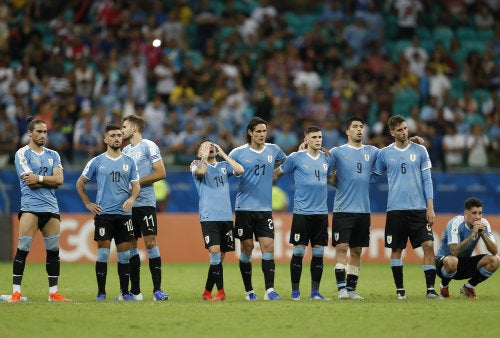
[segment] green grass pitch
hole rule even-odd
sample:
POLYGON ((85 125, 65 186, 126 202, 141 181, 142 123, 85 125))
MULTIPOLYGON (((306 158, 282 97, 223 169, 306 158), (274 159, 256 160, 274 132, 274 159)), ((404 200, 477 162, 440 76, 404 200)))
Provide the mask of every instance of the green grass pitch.
MULTIPOLYGON (((96 284, 93 264, 62 263, 59 290, 73 302, 69 303, 48 303, 47 298, 48 288, 44 264, 27 263, 22 289, 29 302, 14 304, 0 302, 1 337, 134 337, 138 338, 167 337, 301 337, 500 337, 500 277, 495 275, 475 289, 480 300, 474 301, 459 295, 458 291, 463 282, 453 280, 450 287, 452 298, 445 300, 426 300, 425 295, 424 276, 420 265, 405 265, 405 285, 409 299, 405 301, 397 300, 389 264, 365 264, 362 268, 357 292, 366 300, 337 300, 332 262, 325 263, 321 292, 333 300, 327 301, 312 301, 308 299, 310 284, 309 264, 304 265, 301 284, 302 301, 290 301, 289 264, 277 264, 275 288, 285 300, 277 302, 263 301, 263 278, 259 262, 254 262, 253 283, 260 301, 250 302, 244 300, 243 287, 237 264, 225 264, 224 271, 227 300, 223 302, 207 302, 200 299, 204 286, 208 264, 171 264, 163 262, 163 285, 170 298, 167 302, 153 302, 148 264, 142 265, 142 291, 145 298, 144 302, 119 302, 111 300, 118 295, 118 280, 115 263, 110 263, 108 270, 107 301, 96 303, 96 284)), ((0 294, 11 293, 11 263, 0 263, 0 294)))

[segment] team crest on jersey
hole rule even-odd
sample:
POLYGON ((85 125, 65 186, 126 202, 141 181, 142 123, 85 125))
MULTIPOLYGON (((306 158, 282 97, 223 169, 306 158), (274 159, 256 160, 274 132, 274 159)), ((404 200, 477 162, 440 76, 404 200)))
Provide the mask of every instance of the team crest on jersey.
POLYGON ((221 170, 224 175, 228 175, 227 174, 226 168, 222 168, 221 170))
POLYGON ((128 172, 129 166, 124 164, 123 166, 123 170, 126 172, 127 170, 128 172))
POLYGON ((209 236, 208 235, 204 237, 206 244, 208 244, 210 240, 209 236))
POLYGON ((410 154, 410 159, 411 161, 415 161, 417 156, 415 155, 417 154, 410 154))
POLYGON ((105 228, 101 227, 100 229, 99 227, 99 234, 101 237, 105 235, 105 228))
POLYGON ((364 154, 364 157, 365 161, 369 161, 370 159, 370 158, 369 154, 364 154))
POLYGON ((323 163, 323 167, 325 171, 326 171, 328 167, 326 163, 323 163))
POLYGON ((53 166, 53 159, 48 159, 48 162, 50 166, 53 166))
POLYGON ((335 231, 334 236, 335 241, 338 241, 339 239, 339 234, 340 233, 336 232, 335 231))
POLYGON ((238 235, 239 237, 243 236, 243 229, 238 229, 238 235))
POLYGON ((267 159, 269 163, 272 163, 273 161, 273 159, 271 155, 267 156, 267 159))
POLYGON ((294 235, 294 241, 298 242, 300 239, 300 235, 301 234, 297 233, 295 234, 294 235))
POLYGON ((141 152, 136 152, 135 157, 137 159, 139 159, 141 155, 141 152))
POLYGON ((392 242, 392 236, 390 235, 386 237, 386 240, 387 244, 391 244, 392 242))

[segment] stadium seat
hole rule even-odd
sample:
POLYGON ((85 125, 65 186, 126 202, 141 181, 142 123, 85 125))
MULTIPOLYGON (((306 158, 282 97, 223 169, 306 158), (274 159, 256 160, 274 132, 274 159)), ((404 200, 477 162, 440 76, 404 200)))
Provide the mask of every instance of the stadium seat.
POLYGON ((433 30, 432 35, 434 42, 438 42, 438 41, 442 43, 444 47, 448 49, 450 45, 451 40, 454 36, 454 34, 451 28, 442 26, 441 27, 437 27, 433 30))
POLYGON ((187 50, 186 53, 186 58, 189 58, 194 66, 197 67, 201 66, 202 62, 202 55, 200 51, 196 50, 187 50))
POLYGON ((391 52, 391 59, 395 62, 397 62, 399 60, 399 56, 407 47, 411 46, 411 41, 409 40, 405 39, 403 40, 399 40, 394 44, 392 49, 391 52))
POLYGON ((470 27, 459 27, 458 29, 457 27, 455 34, 457 38, 459 38, 460 41, 467 40, 473 40, 477 38, 476 32, 475 29, 474 29, 470 27))
POLYGON ((480 40, 484 42, 489 42, 494 38, 494 34, 495 36, 494 30, 490 29, 486 30, 478 30, 476 31, 477 39, 480 40))
POLYGON ((399 114, 406 117, 410 115, 411 108, 415 106, 419 106, 420 100, 420 95, 418 91, 414 89, 410 88, 406 88, 395 93, 394 99, 393 110, 393 114, 399 114))
POLYGON ((424 40, 431 39, 432 35, 431 36, 431 32, 427 27, 423 27, 421 26, 417 28, 416 33, 419 38, 420 38, 421 42, 424 40))
POLYGON ((464 40, 466 41, 461 41, 462 47, 466 52, 466 55, 473 51, 475 51, 479 53, 480 54, 484 53, 487 47, 485 43, 483 41, 477 40, 464 40))

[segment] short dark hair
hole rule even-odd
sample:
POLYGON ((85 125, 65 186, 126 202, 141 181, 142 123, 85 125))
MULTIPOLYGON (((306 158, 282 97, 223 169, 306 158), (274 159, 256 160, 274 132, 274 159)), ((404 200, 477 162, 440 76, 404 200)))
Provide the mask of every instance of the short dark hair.
POLYGON ((393 131, 397 126, 406 121, 404 117, 400 115, 397 115, 390 117, 388 121, 388 125, 390 130, 393 131))
POLYGON ((474 207, 483 207, 483 203, 480 199, 473 197, 466 199, 465 203, 464 204, 465 210, 469 210, 474 207))
POLYGON ((199 150, 202 144, 206 142, 214 143, 209 139, 207 138, 202 140, 198 143, 198 145, 197 149, 199 150))
POLYGON ((248 135, 248 131, 254 131, 256 126, 260 124, 265 124, 267 128, 267 122, 263 119, 259 117, 254 117, 248 122, 246 130, 246 139, 247 143, 251 143, 251 138, 249 134, 248 135))
POLYGON ((313 132, 320 132, 321 130, 322 129, 316 126, 310 126, 308 127, 304 130, 304 135, 307 135, 313 132))
POLYGON ((360 122, 364 125, 365 124, 364 120, 360 117, 356 116, 354 116, 350 118, 345 122, 345 127, 347 131, 351 126, 352 123, 356 121, 360 122))
POLYGON ((131 114, 133 115, 129 115, 124 118, 123 121, 128 121, 136 125, 140 133, 141 133, 144 131, 145 127, 145 119, 142 117, 135 115, 131 114))
POLYGON ((108 124, 105 128, 105 134, 110 131, 115 130, 121 130, 121 129, 118 125, 114 124, 108 124))
POLYGON ((33 131, 35 127, 35 125, 42 124, 42 123, 45 124, 45 122, 43 120, 39 119, 35 119, 31 116, 29 116, 26 120, 28 123, 28 127, 27 127, 29 131, 33 131))

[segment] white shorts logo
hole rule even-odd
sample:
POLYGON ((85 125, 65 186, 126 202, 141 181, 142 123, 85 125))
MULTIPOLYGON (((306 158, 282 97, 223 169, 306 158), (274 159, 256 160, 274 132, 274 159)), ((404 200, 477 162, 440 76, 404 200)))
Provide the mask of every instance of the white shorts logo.
POLYGON ((204 237, 206 244, 208 244, 210 240, 209 236, 208 235, 204 237))
POLYGON ((386 240, 387 244, 391 244, 392 242, 392 236, 390 235, 386 237, 386 240))
POLYGON ((301 234, 298 233, 294 234, 294 241, 296 241, 296 242, 300 240, 300 235, 301 234))
POLYGON ((105 228, 101 228, 103 227, 99 228, 99 234, 101 237, 105 235, 105 228))
POLYGON ((336 232, 335 231, 334 236, 335 241, 338 241, 339 239, 339 234, 340 233, 336 232))
POLYGON ((243 229, 238 229, 238 235, 239 237, 243 236, 243 229))

